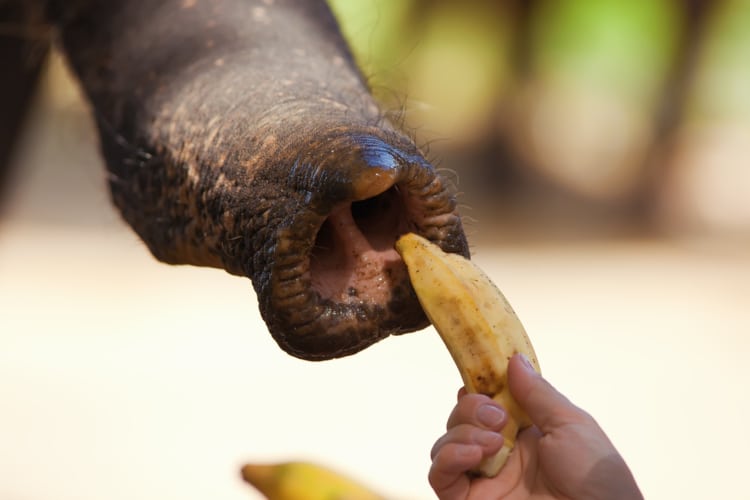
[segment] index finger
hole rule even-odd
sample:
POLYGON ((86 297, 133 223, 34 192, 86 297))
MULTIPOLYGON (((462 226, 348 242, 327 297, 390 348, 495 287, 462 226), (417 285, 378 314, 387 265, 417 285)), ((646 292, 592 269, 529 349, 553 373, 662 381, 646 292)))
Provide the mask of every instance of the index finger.
POLYGON ((498 403, 485 395, 479 394, 471 394, 467 393, 460 397, 449 417, 447 423, 447 430, 461 424, 467 424, 485 429, 496 430, 500 429, 507 419, 505 413, 498 403))

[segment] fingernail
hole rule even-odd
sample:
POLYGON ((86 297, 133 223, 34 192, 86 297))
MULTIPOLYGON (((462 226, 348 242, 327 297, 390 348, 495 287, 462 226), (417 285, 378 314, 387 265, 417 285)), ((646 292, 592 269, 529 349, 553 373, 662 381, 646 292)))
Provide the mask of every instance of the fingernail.
POLYGON ((480 445, 489 447, 497 445, 504 439, 500 434, 490 431, 479 431, 475 436, 475 442, 480 445))
POLYGON ((536 371, 529 359, 525 354, 521 353, 519 355, 520 359, 522 362, 522 364, 527 371, 536 371))
POLYGON ((499 426, 502 422, 505 416, 502 410, 495 406, 486 404, 479 407, 477 411, 477 418, 479 422, 487 427, 493 428, 499 426))

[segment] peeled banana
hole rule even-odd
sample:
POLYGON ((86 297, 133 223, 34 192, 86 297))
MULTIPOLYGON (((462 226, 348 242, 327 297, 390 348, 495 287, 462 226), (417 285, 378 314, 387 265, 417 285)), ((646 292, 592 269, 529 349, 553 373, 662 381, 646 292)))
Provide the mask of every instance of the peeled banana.
POLYGON ((309 462, 298 461, 273 464, 247 464, 242 469, 242 475, 245 481, 251 484, 270 500, 384 500, 384 498, 351 479, 320 465, 309 462))
POLYGON ((489 395, 507 411, 508 420, 502 431, 504 444, 497 454, 484 460, 476 472, 489 478, 497 475, 507 460, 514 446, 518 432, 532 422, 511 396, 507 383, 507 369, 510 358, 517 353, 525 354, 536 370, 540 371, 537 358, 529 338, 515 313, 503 295, 482 270, 463 256, 443 252, 438 246, 415 234, 409 232, 398 239, 396 249, 406 264, 413 287, 426 314, 443 340, 458 368, 467 391, 489 395))

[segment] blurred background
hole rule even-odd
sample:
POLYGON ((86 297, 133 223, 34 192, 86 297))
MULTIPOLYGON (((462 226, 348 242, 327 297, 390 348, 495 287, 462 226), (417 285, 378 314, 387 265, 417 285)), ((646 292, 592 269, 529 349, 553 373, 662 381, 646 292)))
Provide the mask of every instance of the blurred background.
POLYGON ((743 0, 569 1, 521 0, 474 0, 463 2, 433 0, 345 2, 333 1, 359 61, 378 96, 446 168, 457 172, 464 190, 471 190, 473 203, 486 199, 519 215, 549 218, 553 212, 567 225, 574 218, 585 233, 634 229, 662 234, 707 233, 744 233, 750 232, 750 208, 745 201, 750 182, 750 66, 746 63, 750 49, 750 2, 743 0))
MULTIPOLYGON (((743 498, 750 399, 748 392, 750 341, 750 81, 750 0, 646 0, 470 0, 330 0, 363 71, 392 119, 410 132, 458 188, 474 257, 510 299, 534 342, 544 373, 566 394, 598 419, 632 467, 646 498, 743 498)), ((272 341, 261 321, 250 282, 216 270, 166 266, 155 261, 110 205, 90 111, 58 53, 46 61, 23 134, 17 137, 0 207, 0 500, 260 498, 238 478, 242 463, 307 458, 336 468, 397 499, 432 499, 426 479, 431 445, 442 433, 461 381, 445 349, 432 329, 383 341, 354 357, 316 364, 289 358, 272 341)))

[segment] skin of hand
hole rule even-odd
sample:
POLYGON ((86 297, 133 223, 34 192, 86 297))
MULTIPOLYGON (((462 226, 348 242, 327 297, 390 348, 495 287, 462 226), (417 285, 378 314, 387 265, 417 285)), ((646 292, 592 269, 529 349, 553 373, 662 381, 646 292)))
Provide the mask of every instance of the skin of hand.
POLYGON ((503 438, 499 433, 507 419, 501 407, 487 396, 459 391, 458 402, 448 419, 447 432, 437 440, 431 452, 432 464, 429 474, 430 484, 440 500, 542 499, 609 500, 635 500, 643 497, 627 465, 603 431, 590 415, 574 405, 536 372, 522 355, 515 355, 510 361, 508 381, 512 395, 535 424, 520 433, 513 451, 506 464, 495 478, 474 477, 469 473, 485 457, 491 456, 501 448, 503 438))

